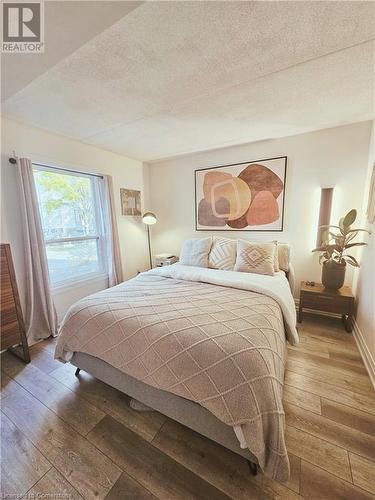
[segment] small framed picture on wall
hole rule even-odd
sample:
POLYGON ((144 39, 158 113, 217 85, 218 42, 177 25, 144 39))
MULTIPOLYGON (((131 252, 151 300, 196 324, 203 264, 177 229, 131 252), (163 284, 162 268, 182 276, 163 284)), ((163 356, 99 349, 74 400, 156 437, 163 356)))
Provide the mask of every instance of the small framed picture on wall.
POLYGON ((195 170, 195 203, 196 231, 234 231, 283 231, 284 221, 285 186, 287 162, 287 156, 232 164, 195 170))
POLYGON ((133 216, 141 216, 142 212, 141 211, 141 191, 122 188, 120 190, 122 213, 122 215, 133 216))

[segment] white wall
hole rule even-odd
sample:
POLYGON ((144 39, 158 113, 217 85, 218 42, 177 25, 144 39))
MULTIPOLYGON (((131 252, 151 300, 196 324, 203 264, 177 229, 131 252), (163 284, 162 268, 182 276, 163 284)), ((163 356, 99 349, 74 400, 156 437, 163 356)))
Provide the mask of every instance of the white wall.
MULTIPOLYGON (((369 370, 372 367, 373 378, 375 375, 375 233, 375 224, 369 225, 364 212, 361 227, 370 231, 372 235, 362 238, 369 243, 366 247, 363 247, 360 262, 361 266, 358 273, 358 279, 356 289, 356 293, 358 301, 356 319, 359 330, 360 339, 365 345, 363 347, 365 357, 367 352, 369 370)), ((364 196, 365 207, 367 207, 369 188, 372 170, 375 162, 375 121, 372 127, 372 134, 369 155, 366 189, 364 196)))
MULTIPOLYGON (((147 245, 145 235, 145 228, 140 219, 121 215, 120 196, 120 188, 138 189, 142 191, 143 198, 142 202, 145 209, 145 190, 147 186, 145 182, 145 169, 141 162, 57 135, 23 125, 3 118, 2 123, 1 191, 1 223, 1 242, 9 242, 11 246, 22 304, 24 300, 24 294, 25 272, 23 258, 23 242, 18 205, 18 198, 16 182, 15 167, 8 162, 9 156, 13 156, 13 149, 18 156, 28 157, 35 161, 43 162, 58 166, 66 166, 89 172, 94 172, 111 175, 113 179, 114 193, 124 275, 126 279, 135 276, 138 270, 147 270, 147 245)), ((54 298, 60 319, 72 303, 82 297, 106 287, 108 283, 101 281, 56 294, 54 298)))
MULTIPOLYGON (((335 187, 333 205, 332 221, 336 221, 352 207, 362 211, 364 187, 366 175, 371 125, 370 121, 304 134, 209 151, 162 161, 149 163, 150 200, 152 209, 158 216, 158 223, 153 228, 153 253, 170 252, 179 254, 181 242, 186 238, 207 236, 210 232, 197 232, 194 228, 194 169, 287 155, 288 159, 285 205, 285 228, 283 232, 211 232, 213 234, 236 238, 264 240, 276 239, 291 243, 297 282, 306 279, 320 281, 321 273, 317 254, 312 254, 316 239, 320 193, 320 187, 335 187)), ((347 283, 351 282, 353 274, 352 268, 347 271, 347 283)))

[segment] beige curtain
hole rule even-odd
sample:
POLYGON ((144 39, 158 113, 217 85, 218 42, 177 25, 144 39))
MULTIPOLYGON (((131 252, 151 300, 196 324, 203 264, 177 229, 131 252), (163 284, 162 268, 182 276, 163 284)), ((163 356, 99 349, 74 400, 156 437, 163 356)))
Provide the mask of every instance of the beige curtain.
POLYGON ((46 253, 38 202, 31 161, 25 158, 20 158, 17 163, 20 197, 20 209, 22 217, 22 230, 23 234, 26 277, 26 301, 25 322, 28 339, 32 341, 57 335, 58 321, 51 294, 46 253))
POLYGON ((99 182, 100 196, 101 200, 103 221, 103 230, 105 238, 107 263, 109 278, 109 286, 111 287, 123 282, 123 277, 122 266, 117 223, 113 191, 112 176, 105 175, 99 182))

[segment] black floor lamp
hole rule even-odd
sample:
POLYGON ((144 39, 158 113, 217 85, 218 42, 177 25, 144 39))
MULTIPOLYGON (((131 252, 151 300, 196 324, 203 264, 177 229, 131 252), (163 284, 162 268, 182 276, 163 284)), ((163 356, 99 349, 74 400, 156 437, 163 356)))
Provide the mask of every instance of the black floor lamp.
POLYGON ((157 218, 155 214, 151 212, 147 212, 143 215, 142 219, 143 223, 147 226, 147 232, 148 242, 149 254, 150 268, 152 268, 152 256, 151 252, 150 231, 150 225, 152 225, 156 223, 157 222, 157 218))

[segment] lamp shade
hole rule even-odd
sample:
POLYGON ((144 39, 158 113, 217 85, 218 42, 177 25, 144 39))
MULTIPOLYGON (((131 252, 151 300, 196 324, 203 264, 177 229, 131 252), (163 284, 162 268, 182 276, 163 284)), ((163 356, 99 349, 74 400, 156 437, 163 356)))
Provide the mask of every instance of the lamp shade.
POLYGON ((321 195, 319 216, 318 227, 316 247, 320 247, 323 243, 322 239, 324 231, 321 226, 327 226, 330 224, 331 216, 332 203, 333 193, 333 187, 329 188, 321 188, 321 195))
POLYGON ((142 220, 144 224, 148 225, 152 225, 156 223, 157 222, 157 218, 155 214, 151 212, 147 212, 142 216, 142 220))

